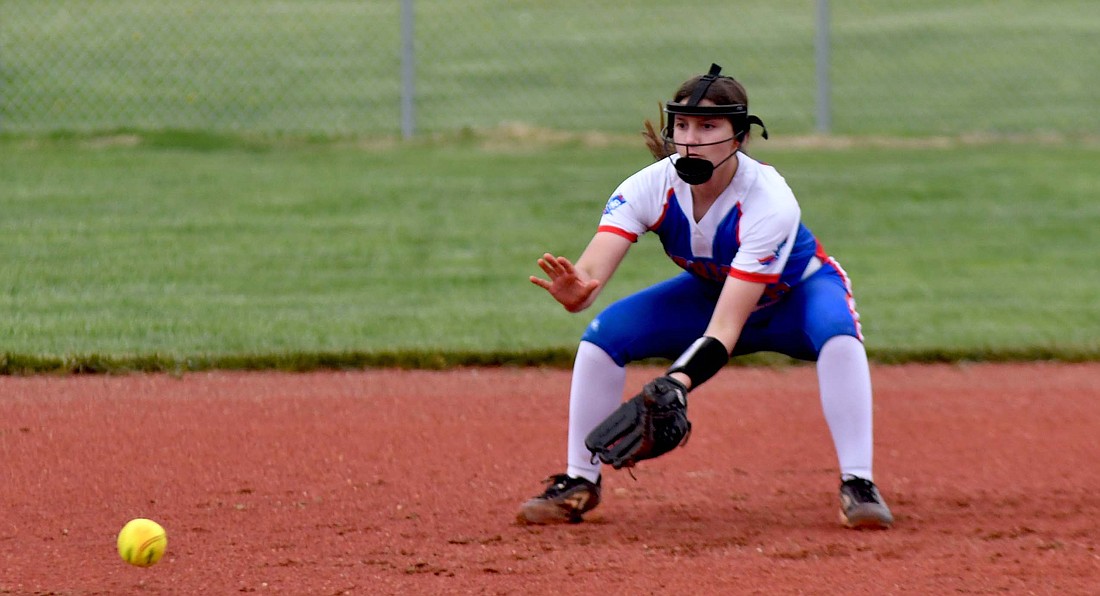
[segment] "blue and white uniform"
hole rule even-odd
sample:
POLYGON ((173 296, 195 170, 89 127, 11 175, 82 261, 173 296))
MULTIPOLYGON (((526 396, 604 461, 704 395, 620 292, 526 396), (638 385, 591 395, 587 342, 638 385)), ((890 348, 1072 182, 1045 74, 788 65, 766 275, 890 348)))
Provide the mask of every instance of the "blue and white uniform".
POLYGON ((575 357, 570 393, 567 475, 598 481, 601 464, 593 462, 584 442, 586 435, 617 408, 623 396, 627 362, 656 357, 674 360, 705 333, 727 276, 767 284, 761 299, 748 318, 732 351, 733 356, 769 350, 816 363, 822 407, 837 453, 841 476, 872 480, 873 447, 872 392, 869 370, 860 325, 847 275, 801 222, 801 210, 788 184, 775 169, 738 152, 738 167, 732 181, 698 222, 694 219, 691 186, 681 180, 672 165, 677 156, 655 162, 625 180, 613 193, 604 210, 598 233, 613 233, 634 241, 649 231, 657 234, 667 254, 685 272, 612 303, 588 325, 575 357))
POLYGON ((705 332, 726 276, 767 284, 763 295, 733 350, 733 356, 769 350, 805 360, 816 360, 823 344, 833 336, 849 335, 863 341, 847 275, 802 222, 800 207, 787 183, 774 168, 738 152, 738 168, 732 181, 697 223, 693 215, 691 186, 679 179, 673 165, 678 156, 660 160, 627 178, 614 192, 604 209, 598 231, 617 234, 635 242, 646 232, 655 232, 672 261, 686 272, 612 304, 592 321, 582 339, 602 348, 620 367, 631 361, 654 357, 674 359, 705 332))

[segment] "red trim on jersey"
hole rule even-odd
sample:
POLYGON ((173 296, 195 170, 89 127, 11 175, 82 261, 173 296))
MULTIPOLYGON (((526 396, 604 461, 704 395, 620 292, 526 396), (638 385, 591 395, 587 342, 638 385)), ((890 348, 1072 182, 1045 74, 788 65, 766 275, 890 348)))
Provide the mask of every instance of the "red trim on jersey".
POLYGON ((735 224, 734 237, 739 248, 741 243, 740 232, 741 215, 742 215, 741 207, 742 203, 738 200, 731 211, 732 217, 737 217, 737 223, 735 224))
POLYGON ((662 213, 658 219, 649 229, 652 231, 659 229, 668 212, 670 204, 675 196, 675 192, 673 188, 669 188, 666 194, 666 199, 664 203, 662 213))
POLYGON ((780 279, 780 273, 772 274, 752 273, 730 268, 728 272, 728 275, 745 281, 757 283, 777 283, 780 279))
POLYGON ((638 236, 620 228, 612 226, 604 225, 598 227, 598 232, 606 232, 618 235, 629 240, 631 243, 637 242, 638 236))

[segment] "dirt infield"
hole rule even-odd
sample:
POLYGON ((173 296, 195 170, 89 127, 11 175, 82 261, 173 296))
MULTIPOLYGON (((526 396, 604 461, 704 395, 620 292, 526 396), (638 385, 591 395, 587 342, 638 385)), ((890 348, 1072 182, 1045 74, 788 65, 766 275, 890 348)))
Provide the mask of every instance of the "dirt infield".
MULTIPOLYGON (((232 373, 0 378, 0 556, 0 594, 797 594, 1100 594, 1100 364, 876 366, 876 478, 898 521, 886 532, 845 531, 836 521, 837 465, 817 399, 813 368, 734 368, 692 394, 693 437, 685 448, 638 467, 636 481, 623 472, 607 472, 604 503, 579 526, 525 527, 513 522, 517 504, 541 489, 540 478, 563 469, 569 371, 535 369, 465 369, 441 372, 379 371, 302 374, 232 373), (168 529, 168 553, 158 565, 145 569, 127 566, 115 552, 116 533, 130 517, 152 517, 168 529)), ((637 387, 659 370, 631 369, 627 387, 637 387)))

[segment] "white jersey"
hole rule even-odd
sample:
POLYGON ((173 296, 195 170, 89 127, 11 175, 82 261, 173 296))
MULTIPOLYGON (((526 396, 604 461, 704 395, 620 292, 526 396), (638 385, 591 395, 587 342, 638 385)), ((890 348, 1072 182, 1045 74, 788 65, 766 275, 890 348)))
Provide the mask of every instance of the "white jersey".
POLYGON ((734 178, 699 222, 694 219, 691 187, 680 179, 674 168, 675 155, 646 167, 621 183, 605 206, 598 231, 618 234, 634 242, 648 230, 657 233, 668 255, 680 267, 704 279, 722 283, 727 276, 768 284, 761 304, 773 301, 799 283, 809 267, 818 265, 825 255, 814 236, 801 222, 798 202, 782 176, 773 168, 739 152, 736 156, 738 167, 734 178))

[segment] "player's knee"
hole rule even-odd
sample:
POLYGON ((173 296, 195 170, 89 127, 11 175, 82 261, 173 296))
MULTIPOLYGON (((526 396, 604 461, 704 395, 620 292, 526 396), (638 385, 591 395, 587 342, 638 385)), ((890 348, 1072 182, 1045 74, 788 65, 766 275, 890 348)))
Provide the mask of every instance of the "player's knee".
POLYGON ((626 347, 630 342, 620 330, 620 326, 605 324, 599 315, 587 327, 580 341, 590 343, 598 347, 609 355, 615 363, 624 367, 630 360, 626 347))
POLYGON ((820 349, 828 341, 835 337, 849 336, 858 340, 860 336, 858 322, 851 312, 846 310, 842 312, 834 309, 820 312, 808 322, 805 331, 806 335, 812 339, 814 344, 820 349))
POLYGON ((849 333, 839 333, 827 337, 817 345, 817 351, 819 355, 827 350, 850 350, 854 349, 863 350, 864 348, 862 341, 856 334, 854 330, 849 333))

